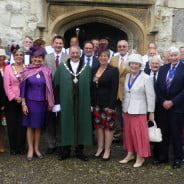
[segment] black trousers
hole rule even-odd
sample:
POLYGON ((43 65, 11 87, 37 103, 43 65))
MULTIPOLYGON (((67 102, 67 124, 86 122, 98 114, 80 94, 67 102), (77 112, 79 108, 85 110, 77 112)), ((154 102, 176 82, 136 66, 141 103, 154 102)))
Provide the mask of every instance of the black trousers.
POLYGON ((8 137, 9 139, 10 151, 25 151, 26 135, 26 128, 22 126, 22 109, 21 104, 13 100, 13 101, 8 102, 5 108, 6 119, 7 123, 8 137))
POLYGON ((48 147, 51 148, 59 147, 60 145, 61 140, 60 133, 60 122, 61 114, 62 113, 58 112, 56 117, 56 113, 52 112, 49 112, 49 121, 47 127, 47 135, 48 147))
POLYGON ((160 108, 159 115, 159 127, 160 127, 162 132, 163 140, 161 143, 159 143, 157 147, 158 147, 159 159, 162 160, 166 160, 168 159, 169 145, 170 140, 172 141, 173 149, 173 155, 174 155, 173 159, 174 161, 178 160, 182 160, 182 129, 184 121, 184 113, 180 113, 174 112, 171 110, 165 110, 164 108, 160 108))

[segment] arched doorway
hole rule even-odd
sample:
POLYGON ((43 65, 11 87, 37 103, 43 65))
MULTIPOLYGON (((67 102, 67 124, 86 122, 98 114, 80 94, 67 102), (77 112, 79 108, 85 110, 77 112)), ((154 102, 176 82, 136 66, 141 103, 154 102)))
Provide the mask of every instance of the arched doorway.
POLYGON ((69 41, 71 37, 76 35, 76 28, 80 28, 79 35, 80 46, 83 47, 83 43, 87 40, 90 40, 94 38, 100 39, 103 38, 107 38, 109 41, 109 48, 112 50, 116 51, 116 47, 117 41, 122 39, 127 40, 128 40, 128 37, 126 33, 121 30, 109 25, 103 23, 95 22, 91 22, 93 23, 89 23, 76 26, 66 31, 64 35, 66 48, 67 47, 69 47, 69 41))
MULTIPOLYGON (((74 29, 77 27, 83 26, 86 27, 92 24, 99 23, 98 25, 106 24, 107 28, 113 27, 115 31, 115 29, 122 31, 127 39, 131 48, 137 49, 139 53, 143 54, 145 50, 148 39, 148 35, 146 31, 145 26, 141 21, 134 16, 125 11, 121 11, 120 9, 114 9, 106 7, 84 7, 70 8, 65 11, 65 7, 61 7, 51 6, 49 9, 48 30, 45 34, 46 40, 50 38, 55 34, 63 35, 68 34, 67 31, 74 29)), ((103 33, 100 29, 99 32, 103 33)), ((112 47, 115 48, 114 44, 112 47)), ((98 30, 98 27, 95 28, 98 30)))

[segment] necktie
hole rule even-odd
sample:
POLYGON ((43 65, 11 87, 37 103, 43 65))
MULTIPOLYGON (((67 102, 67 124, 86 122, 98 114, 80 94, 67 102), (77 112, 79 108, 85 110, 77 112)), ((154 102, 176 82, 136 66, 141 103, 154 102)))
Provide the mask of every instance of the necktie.
POLYGON ((153 72, 153 79, 155 85, 156 79, 156 72, 153 72))
POLYGON ((59 55, 57 55, 55 60, 56 66, 57 68, 59 64, 59 55))
POLYGON ((87 63, 90 67, 90 57, 87 57, 87 63))
POLYGON ((169 73, 167 77, 166 82, 167 89, 169 89, 171 85, 172 81, 174 77, 175 71, 175 66, 171 66, 173 67, 169 70, 169 73))
POLYGON ((124 61, 124 58, 122 57, 120 58, 119 69, 121 65, 124 61))

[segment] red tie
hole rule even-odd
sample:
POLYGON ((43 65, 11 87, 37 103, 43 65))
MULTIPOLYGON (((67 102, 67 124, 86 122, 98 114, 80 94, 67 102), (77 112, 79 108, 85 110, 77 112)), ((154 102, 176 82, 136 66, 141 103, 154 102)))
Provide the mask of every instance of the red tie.
POLYGON ((56 62, 56 67, 58 67, 59 63, 59 55, 57 55, 56 57, 55 64, 56 62))

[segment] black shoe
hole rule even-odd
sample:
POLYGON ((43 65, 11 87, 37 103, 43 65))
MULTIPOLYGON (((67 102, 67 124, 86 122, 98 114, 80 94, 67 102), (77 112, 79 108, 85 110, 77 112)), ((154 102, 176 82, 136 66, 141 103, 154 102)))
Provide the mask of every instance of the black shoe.
POLYGON ((27 159, 26 157, 27 161, 32 161, 33 159, 33 157, 27 157, 27 159))
POLYGON ((181 161, 179 160, 175 161, 174 161, 173 165, 173 169, 176 169, 181 167, 181 161))
POLYGON ((99 155, 96 155, 95 153, 94 157, 97 158, 101 158, 104 152, 104 151, 103 149, 99 155))
POLYGON ((110 160, 110 156, 107 158, 103 158, 102 156, 102 161, 109 161, 110 160))
POLYGON ((56 149, 57 148, 47 148, 46 152, 44 153, 47 154, 51 154, 55 153, 56 149))
POLYGON ((23 151, 17 151, 16 153, 21 155, 25 155, 26 152, 22 150, 23 151))
POLYGON ((58 160, 62 161, 67 159, 70 158, 70 155, 66 155, 62 154, 58 157, 58 160))
POLYGON ((168 163, 168 159, 162 160, 156 159, 158 160, 153 160, 152 164, 155 165, 163 164, 164 163, 168 163))
POLYGON ((76 158, 77 158, 83 161, 88 161, 89 160, 87 156, 86 156, 82 153, 78 154, 77 153, 76 158))
POLYGON ((36 157, 40 159, 44 159, 44 157, 41 153, 40 155, 36 155, 36 157))
POLYGON ((17 151, 13 150, 11 150, 10 153, 12 155, 16 155, 17 153, 17 151))

